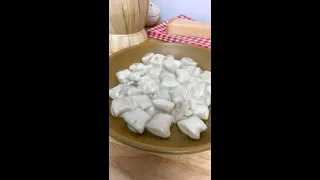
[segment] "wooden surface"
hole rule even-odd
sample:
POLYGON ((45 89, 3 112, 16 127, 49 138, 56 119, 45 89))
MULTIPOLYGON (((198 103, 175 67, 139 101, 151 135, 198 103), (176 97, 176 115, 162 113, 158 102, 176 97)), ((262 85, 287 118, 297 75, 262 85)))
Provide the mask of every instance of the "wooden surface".
MULTIPOLYGON (((109 174, 110 180, 211 180, 211 150, 200 153, 195 154, 179 155, 174 155, 154 153, 149 152, 133 148, 123 144, 110 137, 109 138, 109 174)), ((154 42, 165 42, 153 38, 149 38, 145 43, 154 42)))
POLYGON ((110 180, 211 180, 211 151, 207 151, 200 153, 195 154, 179 155, 174 155, 153 153, 133 148, 125 145, 109 137, 109 174, 110 180))

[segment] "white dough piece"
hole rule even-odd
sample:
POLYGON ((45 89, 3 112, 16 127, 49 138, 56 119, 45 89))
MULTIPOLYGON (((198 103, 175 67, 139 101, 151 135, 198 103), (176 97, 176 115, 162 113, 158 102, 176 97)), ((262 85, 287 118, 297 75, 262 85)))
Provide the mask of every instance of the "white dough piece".
POLYGON ((164 68, 170 72, 175 73, 177 69, 179 69, 181 66, 181 61, 175 60, 164 60, 163 64, 164 68))
POLYGON ((122 114, 126 114, 125 113, 132 110, 135 106, 135 105, 131 98, 127 97, 121 97, 123 98, 115 99, 111 102, 111 114, 116 117, 117 117, 122 114))
POLYGON ((198 100, 194 99, 192 99, 190 103, 191 107, 191 109, 194 115, 196 115, 200 118, 204 120, 208 120, 209 116, 209 109, 207 104, 206 103, 205 99, 198 100))
POLYGON ((189 71, 190 76, 194 76, 194 72, 196 67, 194 66, 187 66, 181 69, 185 69, 189 71))
POLYGON ((171 112, 174 108, 175 104, 172 102, 165 99, 154 99, 152 102, 155 109, 159 111, 167 113, 171 113, 171 112))
POLYGON ((204 83, 198 83, 196 87, 192 88, 193 92, 193 98, 198 99, 204 99, 206 96, 206 84, 204 83))
POLYGON ((211 84, 211 72, 207 71, 204 71, 199 77, 205 82, 208 84, 211 84))
POLYGON ((197 66, 197 62, 193 61, 192 59, 188 57, 185 57, 180 60, 181 62, 181 68, 183 68, 187 66, 197 66))
POLYGON ((128 69, 124 69, 126 70, 122 70, 116 73, 116 75, 118 79, 119 82, 123 84, 129 82, 129 80, 128 76, 130 75, 131 71, 128 69))
POLYGON ((161 54, 156 54, 150 59, 149 64, 151 64, 155 67, 157 67, 162 68, 163 64, 163 59, 164 61, 165 56, 161 54))
POLYGON ((151 59, 154 55, 154 53, 150 52, 152 53, 149 53, 142 57, 142 60, 143 64, 148 64, 151 59))
POLYGON ((170 137, 171 134, 170 129, 173 119, 173 118, 171 115, 163 113, 156 113, 147 124, 146 127, 148 131, 155 135, 163 138, 167 138, 170 137))
POLYGON ((137 108, 124 115, 124 120, 135 130, 139 133, 142 134, 144 132, 145 126, 149 119, 151 118, 149 114, 146 113, 146 112, 139 108, 137 108))
POLYGON ((170 98, 169 90, 167 88, 159 87, 160 88, 156 89, 152 97, 152 99, 165 99, 169 101, 171 101, 171 96, 170 98))
POLYGON ((177 123, 177 122, 190 116, 193 114, 191 110, 191 108, 189 102, 185 101, 183 102, 179 105, 175 107, 172 113, 173 117, 173 123, 177 123))
POLYGON ((150 67, 141 63, 134 63, 136 64, 132 64, 129 68, 129 71, 130 69, 133 73, 134 72, 142 70, 146 70, 150 67))
POLYGON ((165 60, 175 60, 175 57, 172 55, 170 54, 165 56, 165 60))
POLYGON ((193 139, 198 140, 200 139, 200 133, 206 130, 207 128, 206 124, 198 117, 194 115, 179 121, 178 120, 177 124, 179 128, 182 132, 188 136, 193 139))
POLYGON ((193 74, 193 76, 198 77, 201 73, 202 75, 202 71, 201 68, 197 67, 195 67, 193 74))
POLYGON ((178 69, 176 70, 177 80, 181 83, 183 83, 188 80, 191 75, 190 74, 189 70, 187 69, 178 69))
POLYGON ((127 96, 133 96, 138 95, 142 93, 142 90, 134 86, 132 86, 128 88, 127 91, 127 96))
POLYGON ((138 132, 131 126, 132 125, 127 124, 128 129, 133 132, 136 133, 138 132))
POLYGON ((155 79, 159 79, 159 77, 162 71, 162 68, 157 67, 153 67, 149 69, 148 76, 151 78, 157 80, 155 79))
POLYGON ((207 85, 206 88, 206 102, 208 106, 211 105, 211 85, 207 85))
POLYGON ((185 100, 185 91, 182 89, 177 89, 173 90, 169 92, 170 96, 172 102, 177 105, 181 103, 185 100))
POLYGON ((132 98, 134 102, 136 102, 139 107, 144 110, 145 110, 149 109, 152 105, 152 104, 151 100, 149 96, 145 94, 141 95, 138 95, 130 97, 132 98))
POLYGON ((146 69, 137 71, 131 73, 128 78, 133 81, 138 81, 140 78, 148 73, 148 71, 149 70, 146 69))
POLYGON ((109 90, 109 97, 113 99, 117 99, 123 97, 123 94, 121 93, 123 89, 125 86, 124 84, 118 84, 118 85, 110 89, 109 90))
POLYGON ((163 77, 162 75, 161 82, 160 86, 164 88, 171 89, 172 89, 180 85, 180 84, 176 79, 176 78, 170 75, 164 75, 163 77))
POLYGON ((154 107, 155 106, 151 106, 146 112, 152 117, 157 113, 158 113, 157 109, 156 111, 154 107))
POLYGON ((147 94, 154 93, 155 90, 158 89, 159 85, 156 81, 148 76, 143 76, 143 78, 142 76, 138 82, 138 88, 141 89, 144 94, 147 94))

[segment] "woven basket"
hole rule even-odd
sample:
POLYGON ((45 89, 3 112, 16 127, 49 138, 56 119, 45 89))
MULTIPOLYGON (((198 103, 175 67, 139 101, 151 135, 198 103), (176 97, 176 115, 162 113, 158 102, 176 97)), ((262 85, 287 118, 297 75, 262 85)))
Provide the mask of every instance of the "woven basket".
POLYGON ((122 49, 135 45, 139 44, 147 40, 148 37, 144 29, 147 19, 149 6, 150 4, 150 0, 109 0, 109 51, 113 53, 122 49))

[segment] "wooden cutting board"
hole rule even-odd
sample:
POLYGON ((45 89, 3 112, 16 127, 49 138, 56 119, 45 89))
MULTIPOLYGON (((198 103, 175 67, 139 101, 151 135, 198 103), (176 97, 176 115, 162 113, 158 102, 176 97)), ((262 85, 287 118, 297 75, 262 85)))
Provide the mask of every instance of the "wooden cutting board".
MULTIPOLYGON (((211 150, 200 153, 195 154, 179 155, 174 155, 154 153, 149 152, 133 148, 123 144, 110 137, 109 138, 109 174, 110 180, 211 180, 211 150)), ((157 42, 165 42, 154 38, 150 38, 144 43, 157 42)))

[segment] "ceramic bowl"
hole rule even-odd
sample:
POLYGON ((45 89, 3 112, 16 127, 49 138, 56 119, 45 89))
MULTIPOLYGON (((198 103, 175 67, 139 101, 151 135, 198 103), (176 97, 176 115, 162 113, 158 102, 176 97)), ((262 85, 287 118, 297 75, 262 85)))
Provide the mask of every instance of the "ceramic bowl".
MULTIPOLYGON (((179 130, 176 124, 171 124, 171 135, 168 139, 163 139, 156 136, 145 130, 143 134, 136 134, 130 131, 123 119, 113 117, 111 114, 109 108, 109 135, 116 140, 126 145, 140 149, 160 153, 181 154, 202 152, 211 148, 211 106, 209 106, 210 113, 209 120, 204 121, 208 128, 206 131, 202 132, 200 140, 193 140, 179 130)), ((180 59, 183 57, 189 57, 196 61, 201 69, 211 71, 211 51, 208 49, 191 45, 172 43, 144 43, 121 50, 113 54, 109 58, 109 89, 119 84, 116 75, 117 72, 121 70, 126 69, 132 64, 141 62, 141 57, 150 52, 163 54, 165 55, 170 54, 174 55, 175 59, 180 59)), ((112 99, 109 97, 109 106, 110 108, 112 99)))

